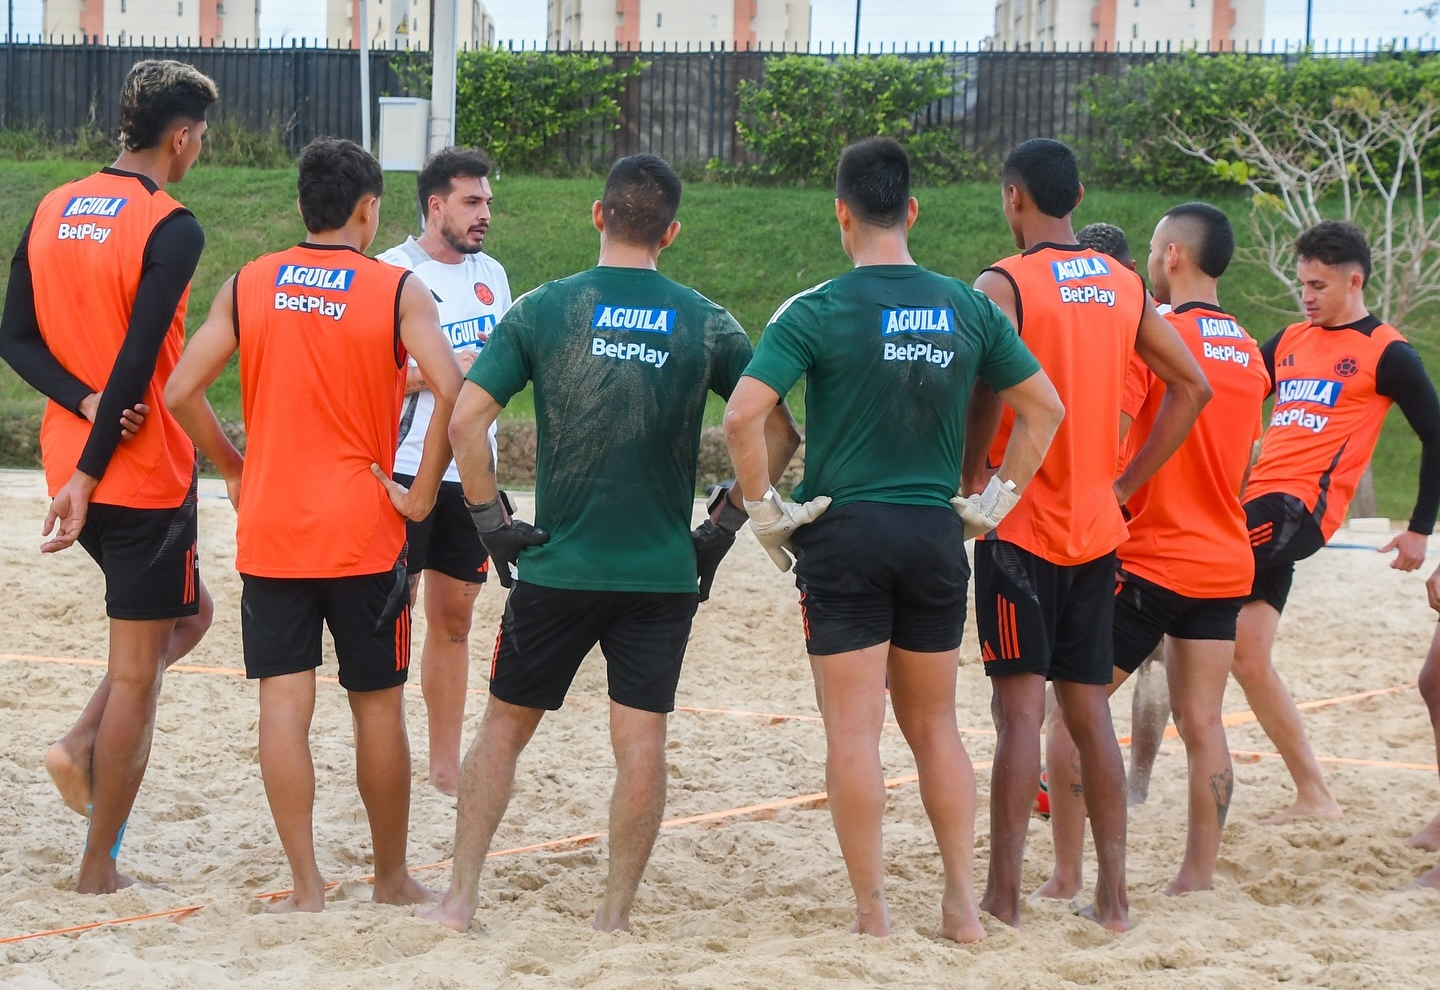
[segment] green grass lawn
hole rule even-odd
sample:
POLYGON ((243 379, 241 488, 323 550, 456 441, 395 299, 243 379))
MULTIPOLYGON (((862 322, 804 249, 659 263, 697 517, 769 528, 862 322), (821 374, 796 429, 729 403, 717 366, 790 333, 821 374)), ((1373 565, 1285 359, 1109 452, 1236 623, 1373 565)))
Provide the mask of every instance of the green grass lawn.
MULTIPOLYGON (((768 189, 695 182, 687 187, 680 215, 682 234, 661 259, 662 271, 729 308, 755 339, 777 306, 796 292, 845 271, 850 265, 840 248, 830 192, 820 189, 768 189)), ((187 323, 192 331, 201 321, 218 287, 248 259, 296 243, 304 234, 295 206, 293 170, 206 167, 203 163, 171 191, 195 213, 207 232, 207 246, 194 279, 187 323)), ((514 294, 594 264, 599 239, 590 225, 590 204, 601 192, 601 179, 547 179, 506 175, 495 180, 495 216, 486 249, 506 267, 514 294)), ((998 188, 988 184, 917 190, 922 210, 911 239, 917 262, 971 282, 986 265, 1015 250, 1000 214, 998 188)), ((0 281, 8 279, 10 255, 38 200, 57 184, 87 174, 96 164, 67 161, 1 162, 0 281)), ((1221 286, 1227 306, 1262 341, 1295 317, 1281 285, 1257 267, 1236 266, 1221 286)), ((1381 512, 1400 519, 1409 515, 1418 468, 1418 443, 1395 411, 1374 457, 1381 512)), ((1122 225, 1142 258, 1155 221, 1177 198, 1157 192, 1089 191, 1077 214, 1077 225, 1102 220, 1122 225)), ((383 202, 381 231, 373 251, 390 247, 416 228, 413 174, 390 173, 383 202)), ((36 395, 0 364, 0 416, 35 412, 40 406, 36 395)), ((1440 313, 1426 313, 1406 330, 1427 360, 1440 369, 1440 313)), ((233 365, 211 391, 211 399, 222 419, 239 419, 238 383, 233 365)), ((1243 238, 1246 202, 1238 196, 1222 201, 1243 238)), ((531 414, 528 394, 517 397, 506 415, 528 418, 531 414)), ((712 400, 707 420, 718 424, 721 404, 712 400)), ((799 389, 791 405, 804 417, 799 389)))

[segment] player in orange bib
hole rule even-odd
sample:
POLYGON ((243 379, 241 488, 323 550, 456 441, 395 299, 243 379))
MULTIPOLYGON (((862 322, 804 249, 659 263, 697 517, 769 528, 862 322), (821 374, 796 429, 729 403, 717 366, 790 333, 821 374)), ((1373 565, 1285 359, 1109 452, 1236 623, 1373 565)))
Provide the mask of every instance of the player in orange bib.
MULTIPOLYGON (((1129 535, 1119 549, 1120 570, 1116 589, 1112 693, 1166 638, 1166 667, 1176 719, 1189 761, 1189 827, 1184 861, 1167 894, 1209 889, 1233 787, 1233 772, 1220 713, 1235 642, 1237 616, 1252 583, 1253 564, 1241 498, 1270 380, 1256 343, 1218 303, 1218 283, 1234 253, 1234 235, 1225 213, 1206 203, 1189 203, 1171 209, 1155 228, 1147 266, 1156 300, 1174 308, 1166 315, 1204 371, 1215 394, 1178 450, 1127 502, 1129 535)), ((1085 806, 1077 795, 1076 748, 1061 720, 1052 722, 1047 755, 1056 867, 1040 894, 1069 899, 1080 890, 1085 806)), ((1152 429, 1166 389, 1136 355, 1127 379, 1122 422, 1132 443, 1143 444, 1152 429)))
MULTIPOLYGON (((1120 506, 1178 447, 1211 393, 1193 355, 1149 301, 1139 275, 1076 243, 1070 217, 1084 195, 1074 154, 1060 142, 1036 138, 1017 147, 1006 160, 1001 179, 1003 212, 1022 251, 982 273, 976 285, 1007 314, 1054 384, 1067 412, 1041 467, 1017 506, 975 550, 976 617, 998 736, 991 792, 990 870, 981 907, 1010 926, 1020 927, 1022 866, 1028 821, 1040 775, 1040 736, 1047 681, 1053 681, 1061 715, 1081 750, 1085 795, 1101 863, 1092 918, 1109 929, 1130 927, 1124 877, 1126 817, 1124 769, 1108 709, 1117 547, 1126 533, 1120 506), (1117 481, 1121 397, 1130 355, 1136 351, 1168 387, 1149 437, 1117 481)), ((963 490, 980 491, 1004 455, 1010 432, 993 394, 977 384, 967 435, 963 490)))
POLYGON ((312 825, 315 778, 308 737, 315 706, 315 669, 320 665, 322 624, 331 634, 354 721, 358 786, 370 822, 375 861, 374 902, 408 904, 434 899, 409 873, 405 862, 411 775, 403 702, 410 657, 410 609, 405 564, 405 522, 429 514, 451 454, 446 428, 461 378, 430 293, 409 271, 364 256, 378 228, 383 176, 378 162, 354 142, 323 138, 309 144, 298 159, 299 209, 309 235, 304 243, 250 262, 222 287, 204 323, 189 343, 165 394, 181 423, 223 475, 238 512, 236 566, 243 580, 242 637, 247 677, 259 680, 259 760, 272 813, 293 874, 294 892, 272 911, 321 911, 325 884, 316 862, 312 825), (391 480, 408 359, 413 354, 437 405, 412 488, 406 490, 391 480), (220 430, 204 394, 238 349, 247 448, 243 459, 220 430))
POLYGON ((1305 816, 1339 816, 1342 809, 1327 787, 1304 730, 1296 704, 1273 666, 1271 652, 1278 624, 1291 587, 1295 563, 1316 553, 1341 525, 1392 402, 1398 405, 1422 442, 1419 491, 1407 530, 1380 549, 1398 552, 1392 568, 1409 571, 1421 566, 1440 502, 1440 398, 1414 349, 1396 329, 1369 314, 1363 294, 1371 265, 1369 246, 1358 226, 1327 220, 1304 232, 1295 244, 1306 321, 1290 325, 1261 347, 1274 382, 1275 404, 1260 456, 1246 490, 1247 523, 1255 559, 1255 583, 1240 616, 1233 669, 1250 706, 1285 761, 1297 788, 1295 803, 1269 820, 1276 824, 1305 816))
POLYGON ((195 449, 160 399, 181 350, 189 283, 205 241, 196 218, 165 191, 182 179, 201 151, 207 110, 219 97, 212 80, 181 62, 149 60, 134 64, 121 92, 121 153, 113 166, 54 190, 41 201, 14 257, 0 332, 0 354, 27 382, 49 397, 39 437, 51 502, 42 552, 54 553, 78 541, 102 568, 110 633, 107 673, 75 726, 46 752, 45 763, 67 806, 91 818, 77 883, 80 893, 110 892, 133 881, 116 870, 120 839, 147 765, 163 670, 194 647, 210 624, 211 603, 198 574, 195 449))

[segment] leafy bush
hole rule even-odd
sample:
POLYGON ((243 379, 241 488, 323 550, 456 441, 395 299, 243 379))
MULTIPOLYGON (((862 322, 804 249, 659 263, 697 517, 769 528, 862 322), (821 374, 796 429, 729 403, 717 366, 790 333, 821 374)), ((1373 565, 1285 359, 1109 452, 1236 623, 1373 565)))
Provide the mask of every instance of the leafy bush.
MULTIPOLYGON (((293 163, 295 156, 286 146, 286 128, 276 121, 263 128, 248 127, 221 116, 212 120, 205 135, 202 162, 209 165, 263 167, 286 167, 293 163)), ((66 159, 107 163, 113 161, 120 151, 119 135, 108 135, 90 122, 68 138, 39 127, 0 130, 0 158, 20 160, 66 159)))
MULTIPOLYGON (((1355 58, 1189 53, 1141 64, 1118 76, 1096 76, 1084 87, 1094 136, 1083 144, 1088 159, 1087 178, 1114 187, 1142 185, 1178 191, 1229 185, 1204 163, 1176 148, 1167 138, 1170 123, 1189 135, 1216 133, 1228 117, 1244 117, 1273 107, 1306 110, 1315 118, 1324 117, 1337 95, 1362 87, 1380 96, 1403 100, 1440 96, 1440 57, 1412 52, 1386 52, 1369 61, 1355 58)), ((1440 178, 1440 149, 1429 149, 1424 163, 1427 177, 1440 178)))
MULTIPOLYGON (((647 64, 638 60, 619 65, 619 55, 559 53, 484 48, 459 52, 457 62, 456 101, 456 139, 461 144, 485 148, 500 168, 547 173, 566 171, 565 160, 577 160, 577 155, 562 155, 555 149, 560 142, 587 141, 588 135, 614 128, 621 110, 616 99, 631 79, 643 72, 647 64)), ((408 91, 429 93, 431 76, 430 53, 413 53, 392 63, 408 91)))
POLYGON ((906 145, 916 166, 917 182, 946 182, 971 177, 981 169, 949 129, 922 132, 918 118, 929 106, 954 95, 958 80, 945 58, 913 58, 896 55, 832 58, 796 55, 767 59, 763 81, 742 81, 738 87, 739 115, 736 126, 744 146, 759 160, 736 171, 736 177, 749 177, 778 182, 817 183, 830 181, 840 153, 846 145, 870 136, 891 136, 906 145))

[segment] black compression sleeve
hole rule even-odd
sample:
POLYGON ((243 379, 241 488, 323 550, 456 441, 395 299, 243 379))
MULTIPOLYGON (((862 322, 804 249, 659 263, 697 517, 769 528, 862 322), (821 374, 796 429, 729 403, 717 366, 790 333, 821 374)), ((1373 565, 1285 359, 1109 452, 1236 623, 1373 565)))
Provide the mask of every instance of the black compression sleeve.
POLYGON ((80 402, 96 390, 69 372, 55 357, 46 344, 41 333, 35 306, 33 280, 28 258, 28 242, 32 226, 28 223, 12 260, 3 314, 0 318, 0 355, 30 386, 78 416, 80 402))
POLYGON ((145 252, 142 273, 123 344, 103 390, 94 425, 78 463, 78 469, 91 477, 101 478, 121 439, 121 414, 141 401, 153 377, 158 357, 181 298, 190 281, 204 245, 204 234, 197 220, 187 212, 178 212, 160 223, 152 233, 145 252))
POLYGON ((1394 341, 1386 347, 1377 365, 1376 376, 1376 391, 1391 398, 1399 406, 1422 445, 1417 499, 1409 525, 1410 531, 1427 535, 1433 531, 1440 504, 1440 399, 1417 353, 1408 342, 1394 341))
POLYGON ((1273 392, 1275 387, 1276 353, 1280 340, 1284 333, 1283 329, 1260 346, 1260 350, 1266 370, 1270 379, 1270 391, 1273 392))

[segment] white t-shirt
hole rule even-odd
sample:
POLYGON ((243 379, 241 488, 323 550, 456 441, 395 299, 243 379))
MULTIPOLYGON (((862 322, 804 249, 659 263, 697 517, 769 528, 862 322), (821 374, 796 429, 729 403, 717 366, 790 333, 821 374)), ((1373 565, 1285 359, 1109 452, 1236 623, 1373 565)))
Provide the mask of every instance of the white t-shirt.
MULTIPOLYGON (((379 260, 411 270, 420 278, 436 300, 442 328, 456 352, 477 353, 484 345, 495 325, 512 303, 507 276, 502 266, 485 253, 468 254, 458 265, 435 261, 412 236, 403 243, 379 255, 379 260)), ((395 472, 412 476, 418 471, 424 441, 434 410, 434 395, 426 389, 407 395, 403 404, 395 466, 395 472)), ((444 476, 444 481, 459 482, 459 474, 452 460, 444 476)), ((489 434, 493 456, 496 451, 496 426, 492 424, 489 434)))

